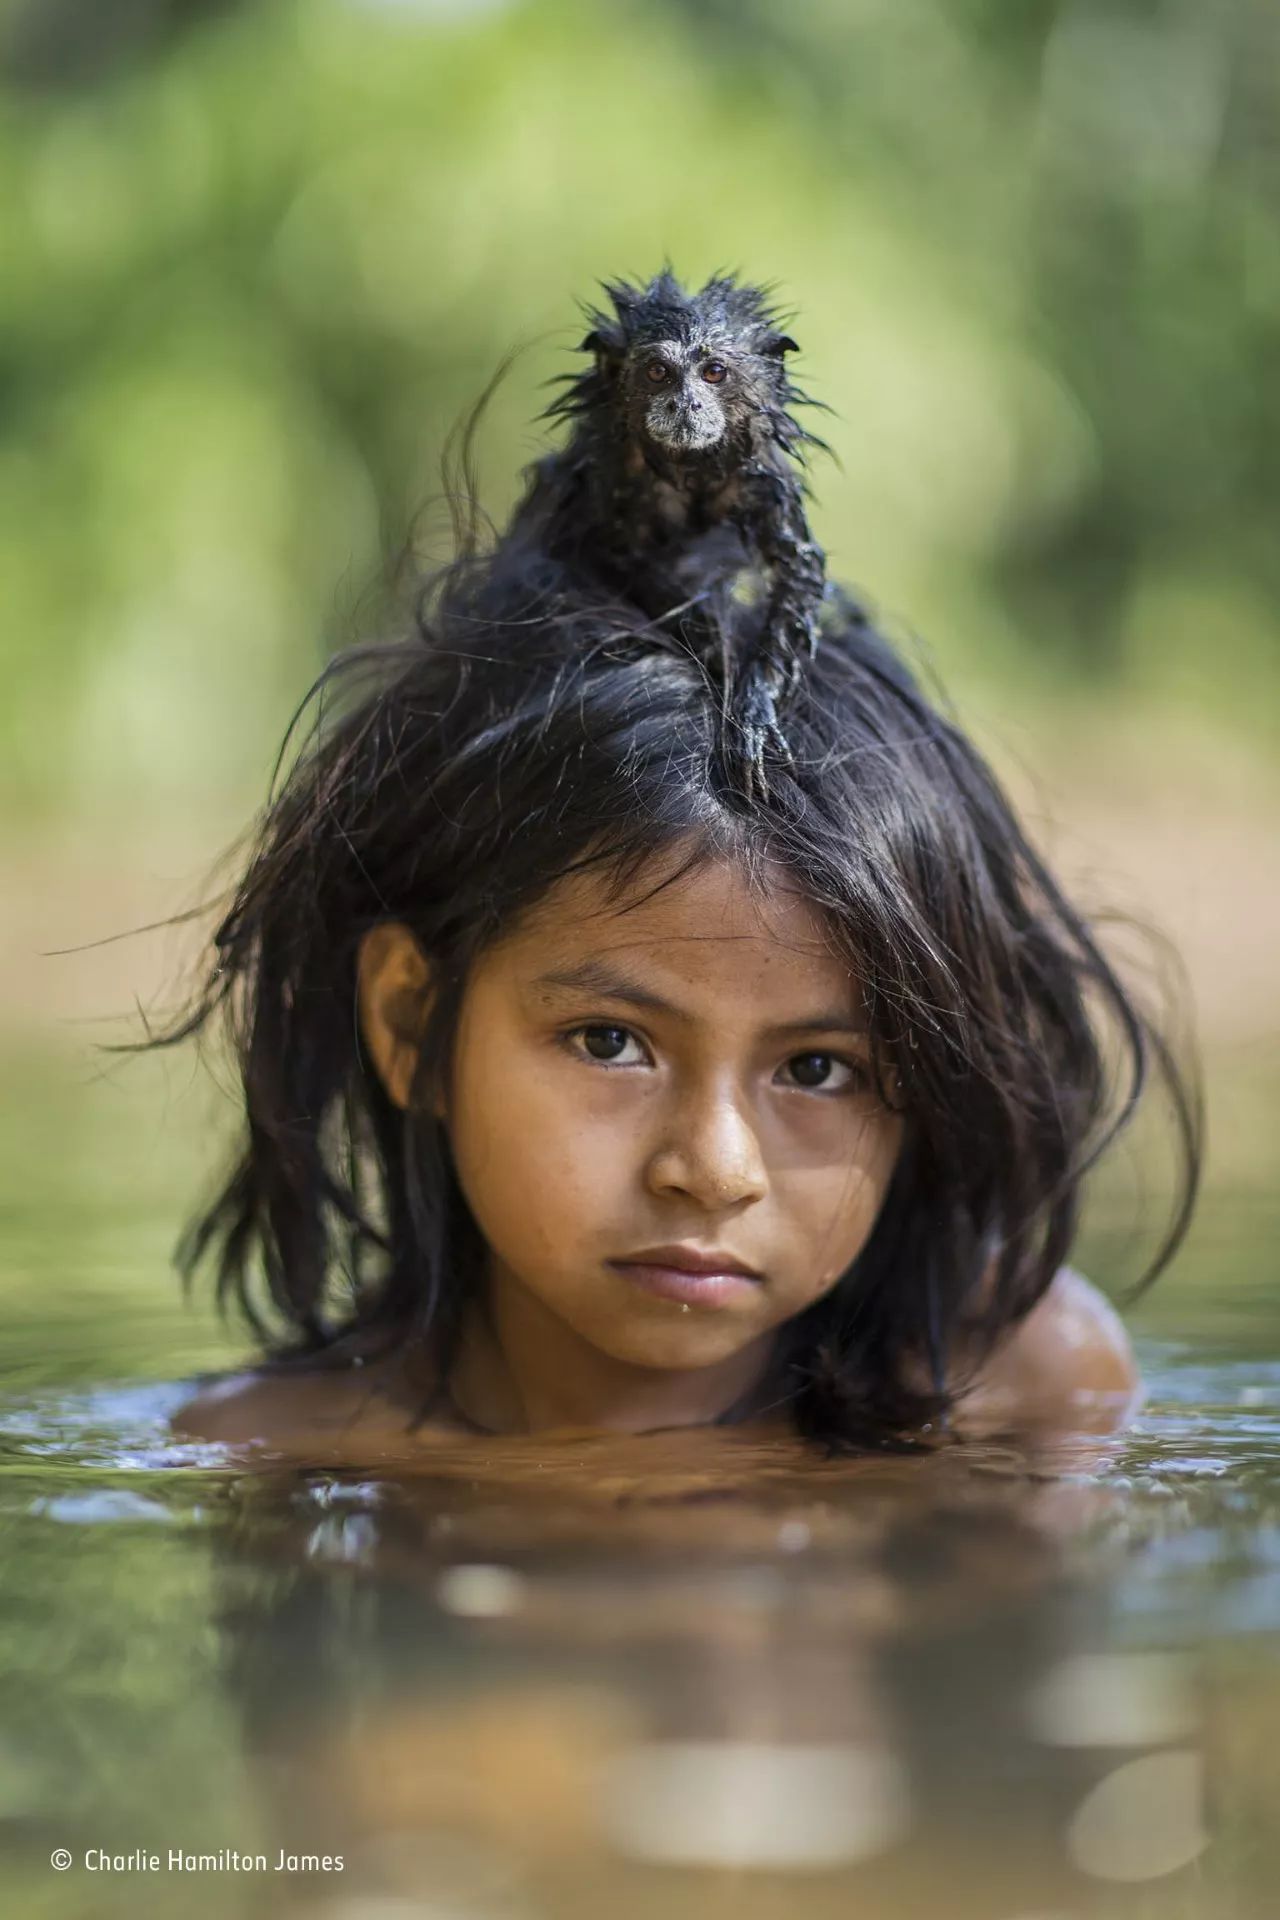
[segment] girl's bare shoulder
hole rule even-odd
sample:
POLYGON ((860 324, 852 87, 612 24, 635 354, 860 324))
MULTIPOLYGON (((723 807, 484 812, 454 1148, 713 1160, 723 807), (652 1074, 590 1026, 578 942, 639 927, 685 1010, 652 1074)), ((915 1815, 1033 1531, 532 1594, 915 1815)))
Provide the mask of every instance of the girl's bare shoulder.
POLYGON ((1044 1297, 982 1367, 957 1407, 957 1424, 965 1430, 990 1430, 994 1427, 1050 1427, 1064 1431, 1105 1432, 1121 1427, 1135 1412, 1141 1400, 1141 1382, 1129 1337, 1116 1311, 1098 1289, 1074 1269, 1062 1269, 1044 1297))
MULTIPOLYGON (((340 1370, 281 1372, 269 1369, 249 1370, 205 1384, 171 1415, 171 1428, 182 1437, 237 1447, 254 1447, 277 1453, 337 1456, 347 1459, 404 1445, 414 1410, 404 1393, 399 1378, 385 1364, 375 1363, 340 1370)), ((414 1439, 429 1442, 432 1433, 445 1431, 444 1423, 428 1423, 416 1428, 414 1439)))
POLYGON ((271 1440, 302 1422, 334 1424, 359 1413, 351 1375, 284 1376, 268 1371, 247 1370, 202 1385, 172 1416, 171 1425, 184 1437, 232 1444, 271 1440))

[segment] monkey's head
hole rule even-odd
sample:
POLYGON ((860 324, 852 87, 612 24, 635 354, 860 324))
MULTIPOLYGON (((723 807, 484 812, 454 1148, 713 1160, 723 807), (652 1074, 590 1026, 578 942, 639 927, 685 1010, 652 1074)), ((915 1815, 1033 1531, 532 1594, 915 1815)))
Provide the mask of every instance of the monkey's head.
POLYGON ((780 330, 763 291, 725 276, 713 278, 698 294, 686 294, 668 270, 643 287, 620 283, 606 286, 613 313, 590 312, 592 326, 581 347, 595 356, 592 372, 571 381, 570 390, 551 411, 577 415, 606 408, 632 442, 680 462, 716 453, 746 455, 763 438, 775 438, 788 448, 806 437, 787 412, 788 400, 802 398, 789 388, 783 356, 797 347, 793 339, 780 330))

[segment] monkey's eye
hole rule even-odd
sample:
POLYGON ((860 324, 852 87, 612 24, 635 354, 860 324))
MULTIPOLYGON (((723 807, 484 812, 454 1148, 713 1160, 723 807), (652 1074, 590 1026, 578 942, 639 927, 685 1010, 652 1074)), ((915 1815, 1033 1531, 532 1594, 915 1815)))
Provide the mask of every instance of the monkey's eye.
POLYGON ((671 371, 666 362, 660 359, 654 359, 647 363, 645 370, 646 378, 655 385, 665 382, 669 377, 671 371))
POLYGON ((722 382, 726 377, 728 370, 724 363, 714 360, 710 360, 704 364, 701 370, 702 378, 709 383, 716 384, 722 382))

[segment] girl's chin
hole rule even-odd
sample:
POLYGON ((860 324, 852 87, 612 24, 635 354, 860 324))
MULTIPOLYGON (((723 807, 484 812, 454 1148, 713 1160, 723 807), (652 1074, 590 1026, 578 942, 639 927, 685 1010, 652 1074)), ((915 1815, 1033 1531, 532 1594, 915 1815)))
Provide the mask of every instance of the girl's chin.
POLYGON ((623 1364, 659 1371, 692 1373, 723 1364, 768 1336, 758 1325, 748 1327, 726 1315, 699 1315, 693 1310, 683 1314, 676 1306, 667 1325, 654 1325, 654 1316, 611 1320, 607 1325, 572 1322, 575 1330, 601 1353, 623 1364))

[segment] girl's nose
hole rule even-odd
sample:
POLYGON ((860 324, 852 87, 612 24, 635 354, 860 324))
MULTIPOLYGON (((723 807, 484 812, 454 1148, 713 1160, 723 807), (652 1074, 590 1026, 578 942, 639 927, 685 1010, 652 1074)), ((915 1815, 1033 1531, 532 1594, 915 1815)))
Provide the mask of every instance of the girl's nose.
POLYGON ((767 1189, 767 1176, 756 1133, 733 1099, 722 1095, 696 1105, 687 1105, 671 1123, 648 1165, 648 1185, 655 1194, 683 1193, 708 1210, 722 1209, 763 1197, 767 1189))

